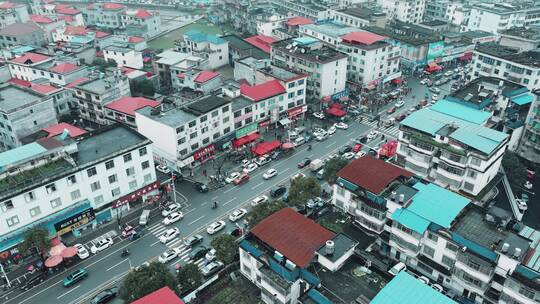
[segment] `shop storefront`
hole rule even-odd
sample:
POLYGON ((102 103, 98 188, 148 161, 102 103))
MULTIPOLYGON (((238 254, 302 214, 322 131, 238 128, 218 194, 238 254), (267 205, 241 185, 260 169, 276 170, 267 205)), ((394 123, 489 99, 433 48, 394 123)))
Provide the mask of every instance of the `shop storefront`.
POLYGON ((193 158, 196 161, 202 162, 201 163, 208 159, 215 154, 216 150, 216 145, 212 143, 212 144, 209 145, 195 152, 194 151, 193 158))
POLYGON ((58 236, 61 236, 70 232, 74 232, 74 236, 79 234, 77 230, 79 228, 86 225, 95 220, 94 208, 89 208, 69 217, 58 222, 54 224, 54 227, 58 236))
POLYGON ((141 203, 145 202, 146 198, 150 196, 154 196, 159 190, 160 184, 158 180, 152 183, 118 199, 112 202, 111 209, 111 216, 119 219, 126 213, 130 210, 132 204, 141 203))

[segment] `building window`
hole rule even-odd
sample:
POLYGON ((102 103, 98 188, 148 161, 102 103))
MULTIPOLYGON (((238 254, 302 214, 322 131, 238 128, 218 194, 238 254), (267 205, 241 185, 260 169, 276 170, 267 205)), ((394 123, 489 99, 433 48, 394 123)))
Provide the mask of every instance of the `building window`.
POLYGON ((127 176, 131 176, 135 174, 135 172, 134 167, 131 167, 126 169, 126 174, 127 176))
POLYGON ((1 207, 2 212, 5 212, 9 210, 14 208, 13 202, 10 200, 6 201, 5 201, 0 204, 0 209, 1 207))
POLYGON ((423 250, 424 254, 425 254, 430 257, 433 258, 434 256, 435 250, 432 248, 428 246, 425 246, 424 244, 423 250))
POLYGON ((76 191, 72 191, 70 194, 71 198, 73 201, 79 199, 81 196, 80 190, 74 190, 76 191))
POLYGON ((453 259, 445 255, 443 255, 442 258, 442 263, 450 267, 454 267, 453 266, 455 262, 453 259))
POLYGON ((112 184, 117 182, 118 180, 117 181, 117 176, 118 175, 114 174, 109 176, 108 177, 109 184, 112 184))
POLYGON ((112 189, 111 191, 112 197, 116 197, 120 195, 120 188, 117 187, 117 188, 112 189))
POLYGON ((150 182, 151 182, 152 178, 152 174, 149 173, 149 174, 144 175, 144 183, 146 184, 150 182))
POLYGON ((56 208, 60 206, 61 206, 61 199, 59 198, 57 198, 52 200, 51 199, 50 204, 52 208, 56 208))
POLYGON ((30 191, 31 192, 28 192, 24 195, 26 202, 30 202, 36 199, 35 198, 34 192, 30 191))
POLYGON ((207 121, 207 116, 206 115, 201 117, 200 116, 200 121, 201 123, 207 121))
POLYGON ((474 184, 467 182, 466 181, 463 185, 464 189, 469 191, 473 191, 474 189, 474 184))
POLYGON ((53 183, 51 184, 50 184, 46 186, 45 187, 48 194, 50 194, 56 192, 57 189, 56 188, 55 184, 53 183))
POLYGON ((103 204, 104 202, 104 200, 103 195, 100 195, 94 198, 94 203, 97 205, 103 204))
POLYGON ((145 147, 141 148, 139 150, 139 156, 141 157, 146 155, 147 153, 147 148, 145 147))
POLYGON ((196 143, 192 145, 191 146, 191 150, 195 150, 200 146, 198 145, 200 144, 196 143))
POLYGON ((530 299, 534 299, 535 293, 535 292, 521 285, 518 292, 522 295, 530 299))
POLYGON ((188 125, 190 128, 195 127, 196 123, 196 121, 193 121, 188 124, 188 125))
POLYGON ((453 252, 457 252, 459 248, 457 245, 447 242, 446 245, 446 249, 448 249, 448 250, 453 252))
POLYGON ((129 186, 130 190, 135 190, 137 187, 137 182, 138 181, 134 180, 130 182, 129 181, 129 186))
POLYGON ((39 215, 40 213, 41 215, 41 211, 39 206, 29 209, 29 213, 31 217, 34 217, 39 215))
POLYGON ((197 137, 197 132, 194 132, 190 134, 190 139, 193 139, 197 137))
POLYGON ((91 191, 95 192, 96 191, 100 189, 101 187, 100 188, 100 183, 101 182, 98 181, 94 182, 90 184, 91 187, 91 191))
POLYGON ((184 144, 186 142, 186 138, 185 137, 181 137, 183 138, 178 139, 177 144, 178 142, 178 145, 184 144))
POLYGON ((124 163, 130 162, 132 159, 131 153, 126 153, 128 154, 123 155, 124 163))
POLYGON ((74 175, 72 175, 67 178, 68 185, 71 185, 76 183, 77 182, 76 180, 76 176, 74 175))
POLYGON ((109 160, 111 161, 107 161, 105 164, 106 169, 108 170, 114 168, 114 160, 109 160))
POLYGON ((87 173, 88 177, 93 177, 91 176, 97 175, 97 171, 95 167, 93 167, 88 169, 87 168, 87 173))
POLYGON ((428 239, 433 240, 431 241, 437 242, 438 240, 438 236, 431 232, 428 232, 428 239))
POLYGON ((142 162, 141 165, 142 169, 144 170, 149 168, 150 166, 148 159, 147 161, 142 162))
POLYGON ((13 217, 6 219, 6 222, 9 227, 16 225, 19 223, 19 219, 18 216, 13 216, 13 217))

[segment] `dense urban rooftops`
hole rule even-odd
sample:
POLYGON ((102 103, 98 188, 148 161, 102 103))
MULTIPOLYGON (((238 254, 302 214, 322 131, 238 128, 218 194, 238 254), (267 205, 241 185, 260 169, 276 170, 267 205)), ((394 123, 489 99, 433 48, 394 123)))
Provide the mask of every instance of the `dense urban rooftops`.
POLYGON ((296 73, 286 69, 273 65, 269 65, 265 67, 258 70, 259 71, 264 74, 269 75, 279 80, 284 81, 289 81, 300 78, 307 77, 307 75, 303 74, 296 73))
POLYGON ((32 90, 20 88, 12 85, 7 85, 0 88, 0 112, 10 113, 31 104, 38 102, 42 100, 41 95, 33 92, 32 90))
POLYGON ((512 28, 500 31, 499 32, 500 35, 504 35, 518 37, 530 40, 536 41, 540 40, 540 27, 514 27, 512 28))
POLYGON ((142 97, 123 96, 119 99, 108 104, 105 107, 112 110, 123 113, 127 115, 133 116, 135 115, 135 111, 144 107, 148 106, 152 107, 156 107, 160 105, 160 102, 142 97))
POLYGON ((540 51, 536 50, 532 50, 528 51, 520 52, 517 49, 509 47, 501 46, 495 43, 484 43, 476 46, 475 50, 480 53, 482 53, 503 59, 512 62, 522 65, 531 67, 536 68, 540 68, 540 51))
POLYGON ((136 111, 136 112, 166 125, 175 128, 197 119, 198 116, 187 112, 179 108, 175 108, 165 111, 157 111, 151 107, 145 107, 136 111))
POLYGON ((324 35, 336 38, 355 31, 358 31, 358 28, 354 27, 350 27, 333 22, 324 22, 320 23, 304 25, 300 28, 307 29, 309 34, 311 32, 317 33, 321 33, 324 35))
POLYGON ((292 38, 278 41, 273 44, 273 47, 281 50, 292 56, 304 58, 307 60, 322 63, 326 63, 342 59, 347 57, 347 55, 332 48, 326 45, 322 45, 320 41, 314 38, 308 37, 302 37, 298 38, 292 38), (295 45, 296 49, 292 46, 295 45))
POLYGON ((200 115, 207 113, 223 106, 229 103, 231 101, 215 95, 211 95, 189 104, 186 106, 186 110, 192 110, 195 114, 200 115))
POLYGON ((373 19, 373 17, 383 17, 387 15, 384 12, 365 7, 361 6, 357 6, 355 7, 348 8, 340 10, 339 11, 339 12, 355 17, 363 19, 368 21, 373 19))
MULTIPOLYGON (((412 34, 407 32, 405 28, 384 28, 373 26, 369 26, 362 28, 365 30, 382 36, 386 36, 403 43, 412 45, 417 46, 431 43, 443 40, 437 35, 429 35, 421 36, 412 34)), ((420 29, 422 27, 416 26, 420 29)))
POLYGON ((184 36, 191 41, 196 42, 206 42, 214 44, 222 44, 226 43, 226 41, 220 37, 216 36, 217 35, 207 34, 196 30, 192 30, 185 33, 184 36))

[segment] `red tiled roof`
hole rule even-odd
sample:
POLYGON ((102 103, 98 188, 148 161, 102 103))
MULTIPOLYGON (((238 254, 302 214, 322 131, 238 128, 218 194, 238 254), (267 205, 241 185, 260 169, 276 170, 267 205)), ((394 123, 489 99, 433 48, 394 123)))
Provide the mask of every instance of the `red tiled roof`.
MULTIPOLYGON (((118 10, 126 8, 126 6, 121 4, 115 3, 103 3, 102 6, 103 9, 106 10, 118 10)), ((86 7, 89 9, 94 9, 94 4, 91 4, 86 7)))
POLYGON ((65 131, 63 130, 68 130, 70 137, 76 137, 87 133, 88 132, 84 130, 67 123, 60 123, 55 125, 54 125, 41 129, 49 133, 50 134, 46 137, 52 137, 63 133, 65 131))
POLYGON ((36 92, 43 94, 48 94, 52 92, 60 90, 61 89, 52 86, 43 84, 39 84, 31 83, 30 89, 36 92))
POLYGON ((90 80, 91 79, 84 77, 80 77, 82 78, 79 78, 73 81, 65 86, 67 88, 71 88, 77 85, 86 81, 90 80))
POLYGON ((142 97, 138 97, 124 96, 117 100, 106 105, 105 107, 118 112, 121 112, 127 115, 135 116, 135 111, 144 107, 149 106, 154 107, 159 106, 160 102, 142 97))
POLYGON ((254 101, 260 101, 279 94, 285 93, 286 91, 285 89, 278 80, 272 80, 261 84, 253 86, 243 84, 240 86, 241 94, 249 98, 254 101))
POLYGON ((126 66, 124 66, 120 68, 124 75, 126 75, 134 71, 135 71, 137 70, 126 66))
POLYGON ((219 73, 210 71, 202 71, 195 77, 194 81, 199 83, 203 83, 208 81, 220 75, 219 73))
POLYGON ((75 19, 71 16, 66 16, 61 15, 57 16, 58 20, 63 20, 67 22, 73 22, 74 20, 75 19))
POLYGON ((21 56, 13 59, 10 61, 13 62, 23 64, 31 64, 36 63, 50 59, 50 57, 45 55, 35 53, 31 53, 29 52, 21 56))
POLYGON ((296 17, 294 17, 288 20, 286 23, 289 26, 295 26, 311 24, 316 23, 311 19, 299 16, 296 17))
POLYGON ((268 36, 262 35, 254 35, 256 36, 249 37, 244 39, 245 41, 262 50, 267 53, 270 53, 271 45, 270 47, 271 43, 277 41, 273 38, 268 36))
POLYGON ((136 43, 144 41, 145 39, 141 37, 134 36, 131 36, 128 38, 128 42, 131 43, 136 43))
POLYGON ((26 87, 30 87, 31 85, 32 84, 28 81, 16 78, 12 78, 8 80, 8 84, 9 83, 20 86, 26 87))
POLYGON ((74 35, 83 36, 87 34, 88 32, 88 30, 83 26, 77 26, 67 25, 65 28, 64 34, 69 35, 74 35))
POLYGON ((0 9, 9 9, 21 6, 23 4, 14 3, 6 1, 7 2, 4 2, 0 3, 0 9))
POLYGON ((151 293, 131 303, 133 304, 185 304, 170 288, 166 286, 151 293))
POLYGON ((64 74, 69 73, 78 69, 78 66, 74 64, 70 63, 61 63, 49 69, 49 71, 60 74, 64 74))
POLYGON ((99 31, 94 31, 96 39, 97 38, 102 38, 110 35, 110 33, 99 31))
POLYGON ((47 16, 41 15, 32 14, 31 16, 30 14, 30 20, 34 22, 39 23, 49 24, 55 22, 47 16))
POLYGON ((71 7, 69 7, 57 5, 55 8, 55 12, 60 14, 71 15, 76 15, 82 13, 79 10, 71 7))
POLYGON ((146 10, 142 9, 138 9, 135 11, 128 11, 124 12, 124 14, 144 19, 148 18, 152 16, 152 14, 146 10))
POLYGON ((264 219, 251 230, 252 234, 268 245, 282 254, 288 259, 298 266, 302 268, 306 267, 312 260, 316 252, 324 245, 326 241, 333 238, 335 234, 316 223, 312 220, 307 218, 290 208, 285 208, 264 219))
POLYGON ((409 177, 413 176, 413 173, 394 165, 369 155, 365 156, 355 160, 346 166, 337 173, 338 176, 350 182, 375 194, 380 194, 389 184, 400 176, 409 177))
POLYGON ((358 43, 362 44, 369 45, 382 40, 386 39, 386 37, 369 32, 351 32, 341 37, 344 42, 354 43, 358 43))
POLYGON ((185 74, 183 73, 178 73, 177 76, 179 79, 184 79, 185 78, 185 74))

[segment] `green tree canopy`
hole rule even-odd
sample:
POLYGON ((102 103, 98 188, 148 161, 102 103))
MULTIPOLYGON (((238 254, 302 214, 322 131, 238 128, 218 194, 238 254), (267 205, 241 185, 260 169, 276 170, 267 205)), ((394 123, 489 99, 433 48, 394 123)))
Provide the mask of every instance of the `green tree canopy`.
POLYGON ((169 287, 178 294, 178 287, 174 275, 169 270, 166 265, 157 262, 153 262, 148 266, 144 266, 130 272, 126 276, 123 281, 118 295, 125 301, 129 303, 165 286, 169 287))
POLYGON ((49 232, 45 229, 41 227, 33 227, 25 233, 23 242, 19 246, 19 251, 25 255, 30 255, 36 253, 44 260, 45 253, 49 251, 50 247, 50 243, 49 232))
POLYGON ((288 198, 289 200, 288 204, 291 206, 299 206, 303 205, 310 199, 320 195, 321 191, 320 185, 317 180, 313 177, 298 177, 293 179, 289 190, 289 194, 288 198))
POLYGON ((252 227, 256 225, 265 218, 278 211, 288 206, 284 202, 280 201, 270 201, 255 206, 246 214, 246 219, 250 226, 252 227))
POLYGON ((155 89, 153 84, 152 81, 151 81, 147 79, 143 79, 145 80, 138 81, 134 87, 133 89, 135 93, 138 93, 147 96, 153 96, 155 92, 155 89))
POLYGON ((191 291, 201 285, 203 281, 203 277, 197 265, 193 263, 189 263, 181 268, 180 269, 177 274, 177 278, 180 288, 181 294, 191 291))
POLYGON ((502 161, 502 165, 508 178, 509 182, 516 185, 521 186, 525 183, 527 176, 526 167, 518 156, 514 153, 510 151, 506 151, 503 157, 502 161))
POLYGON ((324 173, 323 177, 328 183, 333 184, 336 182, 337 176, 337 172, 347 165, 348 163, 345 159, 341 158, 334 158, 327 161, 324 166, 324 173))
POLYGON ((215 238, 211 241, 211 245, 216 251, 216 258, 221 261, 226 265, 232 263, 235 259, 238 253, 238 244, 235 237, 231 235, 225 234, 221 234, 215 238))

